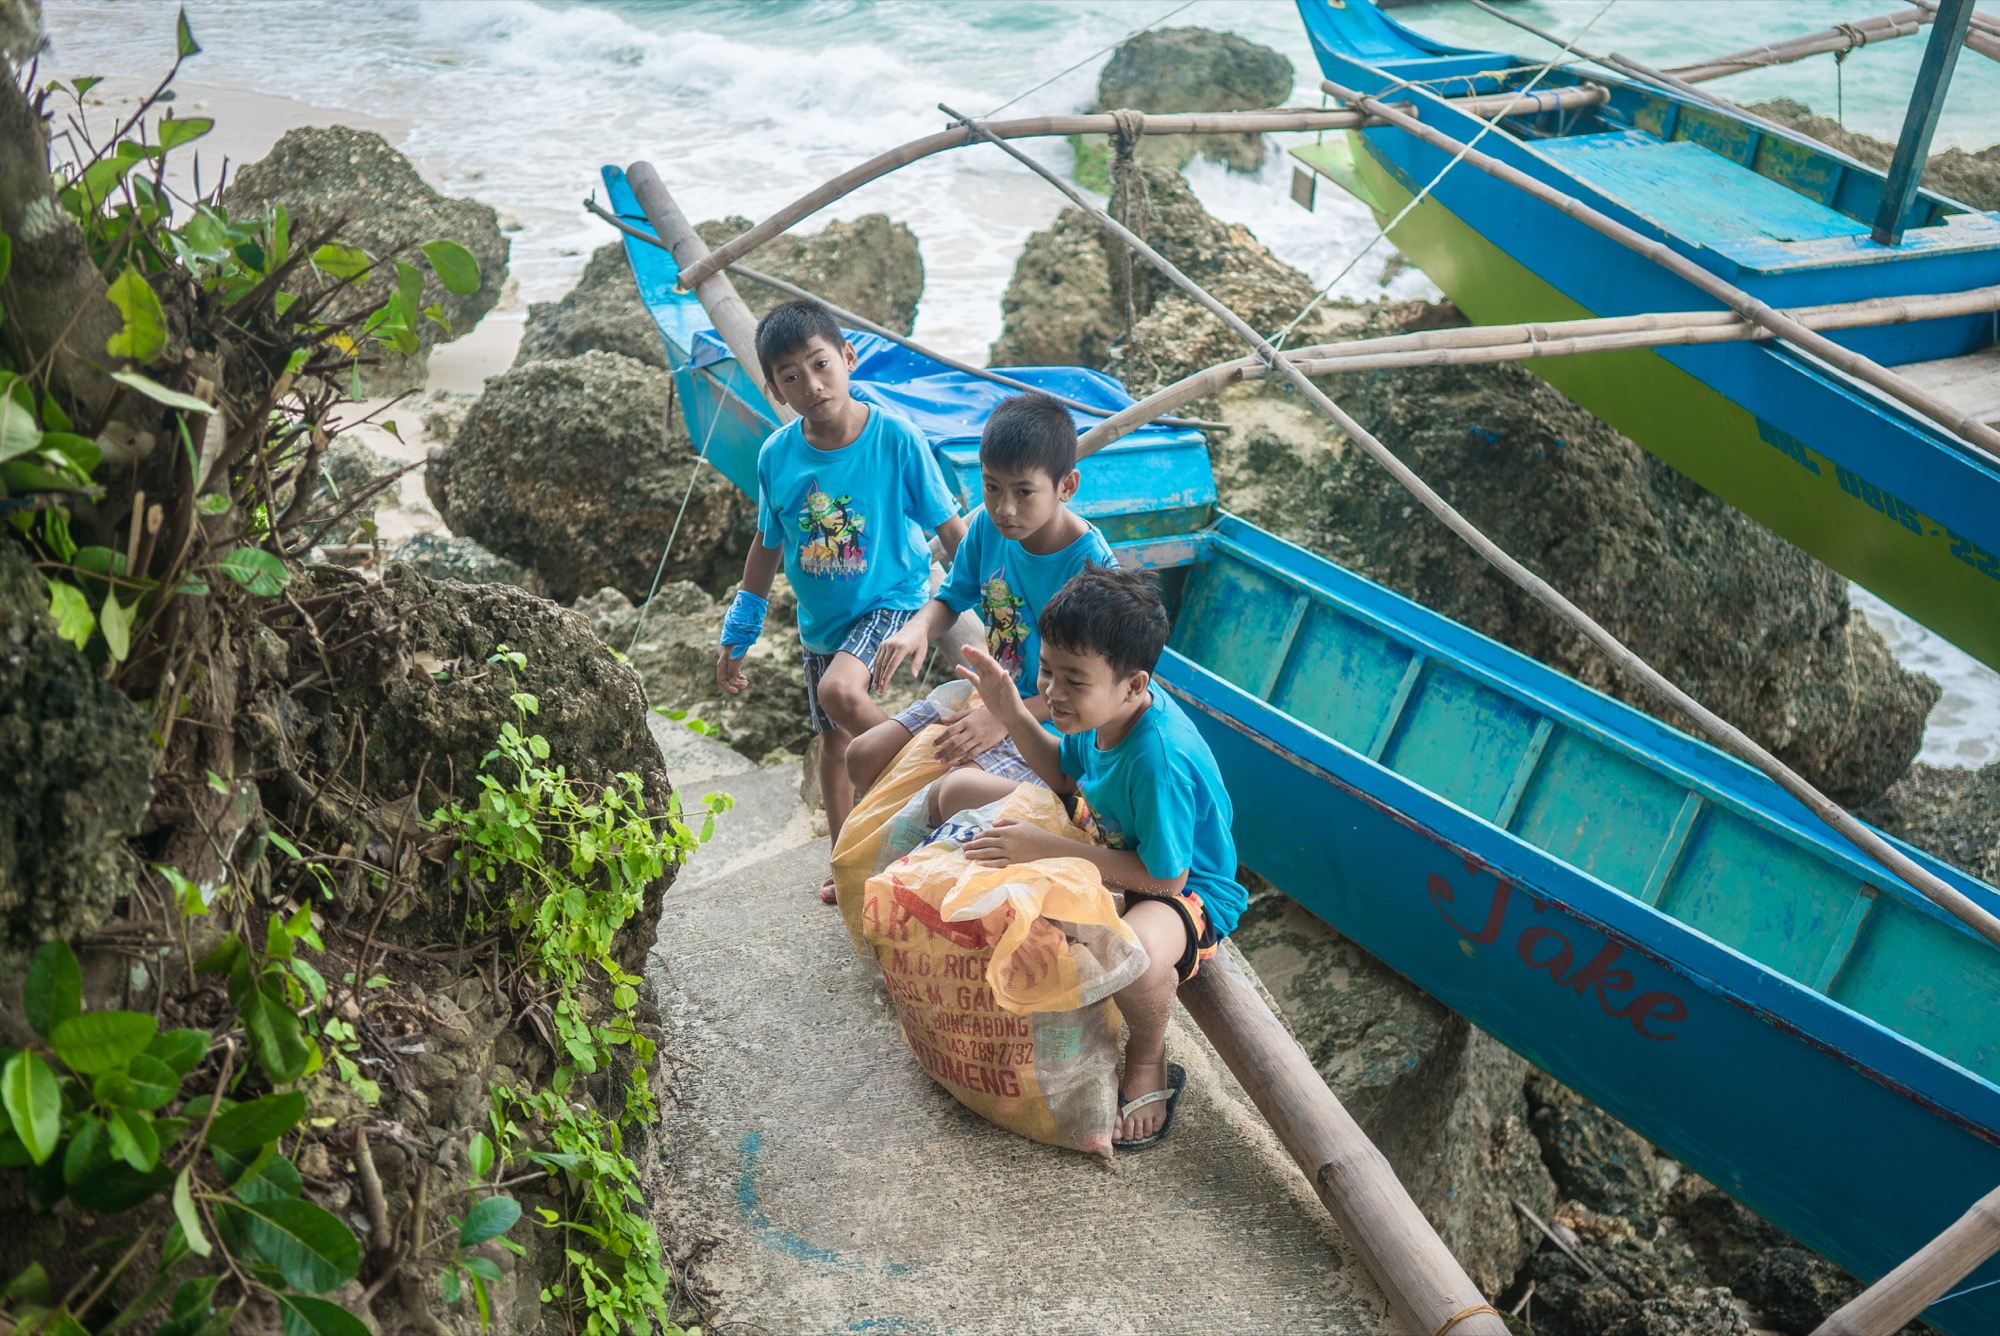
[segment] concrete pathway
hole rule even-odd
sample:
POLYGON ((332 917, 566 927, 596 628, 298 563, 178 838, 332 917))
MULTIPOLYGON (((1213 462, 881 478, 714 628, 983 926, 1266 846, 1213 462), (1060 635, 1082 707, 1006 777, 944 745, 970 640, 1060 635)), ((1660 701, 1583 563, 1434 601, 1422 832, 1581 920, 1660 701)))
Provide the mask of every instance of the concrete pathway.
POLYGON ((811 893, 827 866, 827 841, 812 838, 794 767, 758 771, 734 752, 661 721, 669 771, 689 803, 713 789, 732 793, 738 805, 668 892, 650 972, 662 1001, 675 1098, 665 1106, 662 1150, 668 1179, 660 1223, 702 1290, 717 1296, 717 1333, 819 1333, 1371 1333, 1392 1331, 1381 1297, 1276 1139, 1193 1026, 1182 1017, 1169 1046, 1191 1077, 1169 1142, 1108 1164, 1015 1137, 967 1112, 927 1078, 909 1055, 873 963, 856 957, 835 913, 811 893))

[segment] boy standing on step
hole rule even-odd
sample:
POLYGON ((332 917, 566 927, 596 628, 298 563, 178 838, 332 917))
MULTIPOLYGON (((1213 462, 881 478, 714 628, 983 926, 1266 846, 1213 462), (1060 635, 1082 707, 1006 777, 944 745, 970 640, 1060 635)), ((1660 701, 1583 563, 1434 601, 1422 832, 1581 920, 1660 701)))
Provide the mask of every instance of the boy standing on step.
MULTIPOLYGON (((1129 1026, 1114 1147, 1133 1149, 1156 1143, 1165 1134, 1186 1074, 1165 1061, 1165 1033, 1179 984, 1191 978, 1236 924, 1248 901, 1236 874, 1232 805, 1209 747, 1181 709, 1151 677, 1169 633, 1169 620, 1149 572, 1089 567, 1071 579, 1042 610, 1039 685, 1057 736, 1046 731, 1025 704, 1009 672, 990 654, 968 647, 960 674, 975 683, 988 709, 1003 723, 1030 768, 1072 806, 1072 817, 1094 840, 1084 844, 1026 822, 1002 819, 964 846, 968 859, 996 867, 1056 857, 1083 858, 1097 867, 1106 885, 1125 892, 1124 918, 1140 937, 1152 962, 1148 972, 1114 996, 1129 1026)), ((991 802, 1013 788, 999 776, 964 767, 944 775, 931 789, 932 820, 991 802)))
MULTIPOLYGON (((986 651, 1010 673, 1034 718, 1045 721, 1050 711, 1038 688, 1040 611, 1068 580, 1087 565, 1116 565, 1103 534, 1068 507, 1081 481, 1076 465, 1077 430, 1068 410, 1047 394, 1029 393, 1005 399, 994 408, 982 432, 980 453, 983 505, 973 512, 946 581, 918 614, 884 642, 874 662, 873 681, 877 691, 886 686, 898 667, 907 662, 912 679, 920 674, 927 644, 950 628, 961 613, 974 607, 986 627, 986 651)), ((971 764, 1014 781, 1035 779, 997 714, 980 708, 947 715, 922 699, 860 737, 848 750, 849 772, 857 792, 865 792, 916 732, 934 722, 947 725, 935 748, 936 759, 952 765, 971 764)))
MULTIPOLYGON (((748 685, 739 660, 761 633, 770 586, 781 559, 797 599, 809 718, 821 741, 818 774, 830 831, 835 840, 854 801, 845 758, 850 741, 887 718, 871 698, 870 670, 880 646, 926 602, 931 562, 925 532, 934 530, 949 562, 967 528, 925 438, 907 420, 855 400, 848 389, 857 354, 827 310, 816 301, 792 300, 775 307, 757 324, 756 345, 767 393, 799 414, 765 440, 758 459, 758 534, 749 547, 741 586, 725 616, 715 677, 723 690, 734 695, 748 685)), ((822 900, 834 900, 831 875, 819 887, 822 900)))

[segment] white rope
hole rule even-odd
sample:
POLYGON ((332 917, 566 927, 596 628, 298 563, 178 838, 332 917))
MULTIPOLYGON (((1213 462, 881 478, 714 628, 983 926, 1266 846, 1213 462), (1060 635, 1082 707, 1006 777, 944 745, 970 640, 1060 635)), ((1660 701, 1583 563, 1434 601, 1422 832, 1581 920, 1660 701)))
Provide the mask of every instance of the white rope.
POLYGON ((640 608, 634 631, 626 652, 628 658, 636 646, 654 598, 660 585, 668 559, 708 450, 716 426, 722 414, 721 404, 718 400, 690 475, 690 479, 664 547, 646 599, 640 608))
POLYGON ((1176 16, 1193 5, 1196 0, 1187 0, 1179 6, 1078 61, 1065 69, 1018 94, 1013 98, 988 112, 983 119, 990 119, 1000 111, 1015 104, 1035 92, 1064 77, 1133 38, 1176 16))
MULTIPOLYGON (((1290 333, 1403 219, 1427 197, 1473 148, 1511 112, 1504 106, 1489 119, 1482 122, 1479 130, 1439 172, 1387 223, 1379 227, 1365 246, 1282 328, 1268 340, 1274 347, 1282 348, 1290 333)), ((1619 0, 1607 0, 1603 6, 1519 91, 1517 96, 1525 96, 1570 53, 1572 49, 1619 0)), ((1412 86, 1410 80, 1396 79, 1397 88, 1412 86)))

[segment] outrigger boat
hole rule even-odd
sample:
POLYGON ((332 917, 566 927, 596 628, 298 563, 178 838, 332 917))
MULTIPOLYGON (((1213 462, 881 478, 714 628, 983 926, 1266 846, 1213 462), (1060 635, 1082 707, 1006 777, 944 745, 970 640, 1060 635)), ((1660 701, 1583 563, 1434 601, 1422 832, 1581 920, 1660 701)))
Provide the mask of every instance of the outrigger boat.
MULTIPOLYGON (((1480 150, 1579 199, 1778 308, 1959 291, 2000 282, 2000 218, 1930 191, 1914 191, 1890 246, 1870 237, 1886 188, 1885 174, 1800 136, 1679 89, 1488 51, 1447 46, 1409 30, 1364 0, 1297 0, 1323 74, 1343 87, 1409 105, 1427 125, 1465 142, 1481 131, 1479 115, 1441 100, 1517 90, 1530 82, 1552 94, 1597 84, 1609 94, 1594 104, 1507 117, 1478 143, 1480 150)), ((1817 358, 1777 341, 1606 352, 1530 363, 1535 373, 1700 484, 1987 663, 2000 667, 2000 460, 1817 358)), ((1443 171, 1429 193, 1389 236, 1477 324, 1511 324, 1717 307, 1691 284, 1518 190, 1462 163, 1446 173, 1452 154, 1388 125, 1351 131, 1292 151, 1308 167, 1353 192, 1386 224, 1443 171)), ((1989 312, 1843 332, 1834 338, 1987 423, 2000 422, 2000 321, 1989 312)))
MULTIPOLYGON (((1160 570, 1176 622, 1158 680, 1187 706, 1213 747, 1236 801, 1238 846, 1245 864, 1430 993, 1800 1239, 1866 1278, 1878 1277, 1950 1223, 2000 1175, 2000 951, 1839 839, 1767 777, 1721 752, 1219 509, 1206 444, 1196 432, 1152 425, 1084 459, 1077 507, 1107 532, 1123 562, 1160 570)), ((753 491, 756 450, 779 419, 693 295, 679 290, 675 258, 631 229, 625 245, 642 297, 660 328, 692 436, 723 475, 753 491)), ((916 421, 967 507, 980 497, 976 441, 987 412, 1009 391, 856 329, 855 395, 916 421)), ((1119 384, 1094 370, 1009 367, 1009 375, 1108 411, 1133 403, 1119 384)), ((1955 1334, 2000 1330, 2000 1286, 1938 1304, 1926 1320, 1955 1334)), ((2000 893, 1910 848, 1899 848, 1984 909, 2000 913, 2000 893)), ((616 217, 644 217, 621 170, 603 172, 616 217)), ((1996 1262, 1966 1284, 2000 1277, 1996 1262)))

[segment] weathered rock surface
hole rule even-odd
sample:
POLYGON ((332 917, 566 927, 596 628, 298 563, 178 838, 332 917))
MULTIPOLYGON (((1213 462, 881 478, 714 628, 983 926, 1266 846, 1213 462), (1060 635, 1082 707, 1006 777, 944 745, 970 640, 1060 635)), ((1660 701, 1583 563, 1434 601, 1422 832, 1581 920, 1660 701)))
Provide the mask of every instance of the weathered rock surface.
MULTIPOLYGON (((1256 110, 1281 106, 1292 93, 1295 75, 1291 62, 1276 51, 1233 34, 1196 27, 1176 27, 1143 32, 1121 43, 1100 75, 1095 112, 1128 108, 1150 113, 1256 110)), ((1139 147, 1141 157, 1177 169, 1198 154, 1238 171, 1255 171, 1265 160, 1266 146, 1262 135, 1149 136, 1139 147)))
POLYGON ((1561 1194, 1596 1211, 1638 1220, 1648 1219, 1662 1188, 1653 1148, 1623 1124, 1544 1073, 1531 1072, 1526 1087, 1534 1136, 1543 1148, 1543 1157, 1561 1194))
POLYGON ((363 369, 363 386, 374 395, 421 387, 431 346, 464 335, 500 300, 506 280, 510 245, 492 208, 476 201, 445 196, 426 183, 406 158, 374 132, 334 125, 288 130, 267 156, 236 171, 223 198, 233 214, 283 205, 291 216, 294 237, 306 226, 348 220, 341 230, 341 242, 364 249, 377 265, 357 286, 355 310, 379 302, 395 290, 394 254, 424 274, 423 304, 438 303, 451 330, 447 336, 431 320, 416 321, 420 350, 407 358, 386 352, 380 365, 363 369), (416 248, 439 238, 466 246, 480 266, 480 287, 465 296, 448 293, 416 248))
POLYGON ((1065 207, 1048 229, 1030 235, 1003 296, 1003 332, 988 352, 992 366, 1073 364, 1101 368, 1108 362, 1112 346, 1124 332, 1125 322, 1114 306, 1110 259, 1101 240, 1101 229, 1079 210, 1065 207))
POLYGON ((1508 1285, 1541 1238, 1516 1211, 1511 1199, 1519 1198, 1544 1217, 1554 1208, 1557 1191, 1529 1128, 1524 1086, 1528 1065, 1300 907, 1277 893, 1259 892, 1234 935, 1318 1069, 1396 1169, 1398 1176, 1482 1292, 1496 1295, 1508 1285))
POLYGON ((531 303, 514 364, 575 356, 591 350, 615 353, 665 370, 667 363, 659 329, 644 306, 622 241, 613 241, 593 251, 576 286, 559 300, 531 303))
POLYGON ((609 584, 638 600, 647 596, 671 532, 675 540, 663 579, 691 579, 712 589, 733 580, 749 540, 752 502, 712 468, 702 465, 676 414, 669 415, 671 378, 666 372, 616 353, 590 351, 572 358, 527 363, 491 380, 447 447, 430 455, 426 491, 451 530, 537 572, 553 598, 566 601, 609 584))
POLYGON ((503 583, 519 586, 538 593, 536 578, 516 562, 497 556, 472 539, 432 533, 419 533, 400 544, 390 554, 390 561, 404 563, 429 578, 454 580, 469 584, 503 583))
MULTIPOLYGON (((813 234, 779 236, 743 261, 750 267, 788 281, 833 304, 903 334, 911 333, 924 282, 924 267, 915 233, 905 224, 878 212, 831 223, 813 234)), ((791 298, 786 294, 738 276, 734 280, 737 291, 754 314, 760 317, 772 307, 791 298)), ((751 220, 738 216, 697 224, 696 231, 712 248, 750 228, 751 220)))
MULTIPOLYGON (((1859 804, 1881 794, 1910 765, 1939 689, 1928 678, 1901 670, 1877 632, 1849 607, 1844 579, 1685 479, 1516 365, 1403 368, 1328 379, 1329 393, 1504 549, 1517 555, 1684 689, 1753 736, 1837 800, 1859 804)), ((1239 430, 1214 452, 1224 505, 1597 688, 1679 725, 1580 637, 1494 571, 1358 450, 1335 440, 1316 413, 1279 391, 1255 387, 1225 395, 1218 411, 1239 430)), ((1413 304, 1374 313, 1363 333, 1386 333, 1436 316, 1436 308, 1413 304)))
POLYGON ((1862 814, 1870 822, 1989 884, 2000 884, 2000 763, 1977 769, 1934 766, 1918 763, 1862 814))
POLYGON ((97 677, 88 661, 55 633, 44 583, 15 541, 0 541, 0 771, 9 777, 0 788, 0 978, 15 974, 40 943, 59 937, 72 940, 97 928, 131 890, 137 868, 125 840, 137 832, 150 800, 154 754, 149 742, 150 721, 127 697, 97 677))
MULTIPOLYGON (((1923 186, 1981 210, 2000 209, 2000 144, 1972 153, 1953 146, 1931 156, 1926 164, 1923 186)), ((1788 97, 1749 105, 1750 111, 1806 135, 1876 168, 1886 168, 1892 160, 1895 144, 1845 129, 1836 120, 1815 114, 1808 105, 1788 97)))

